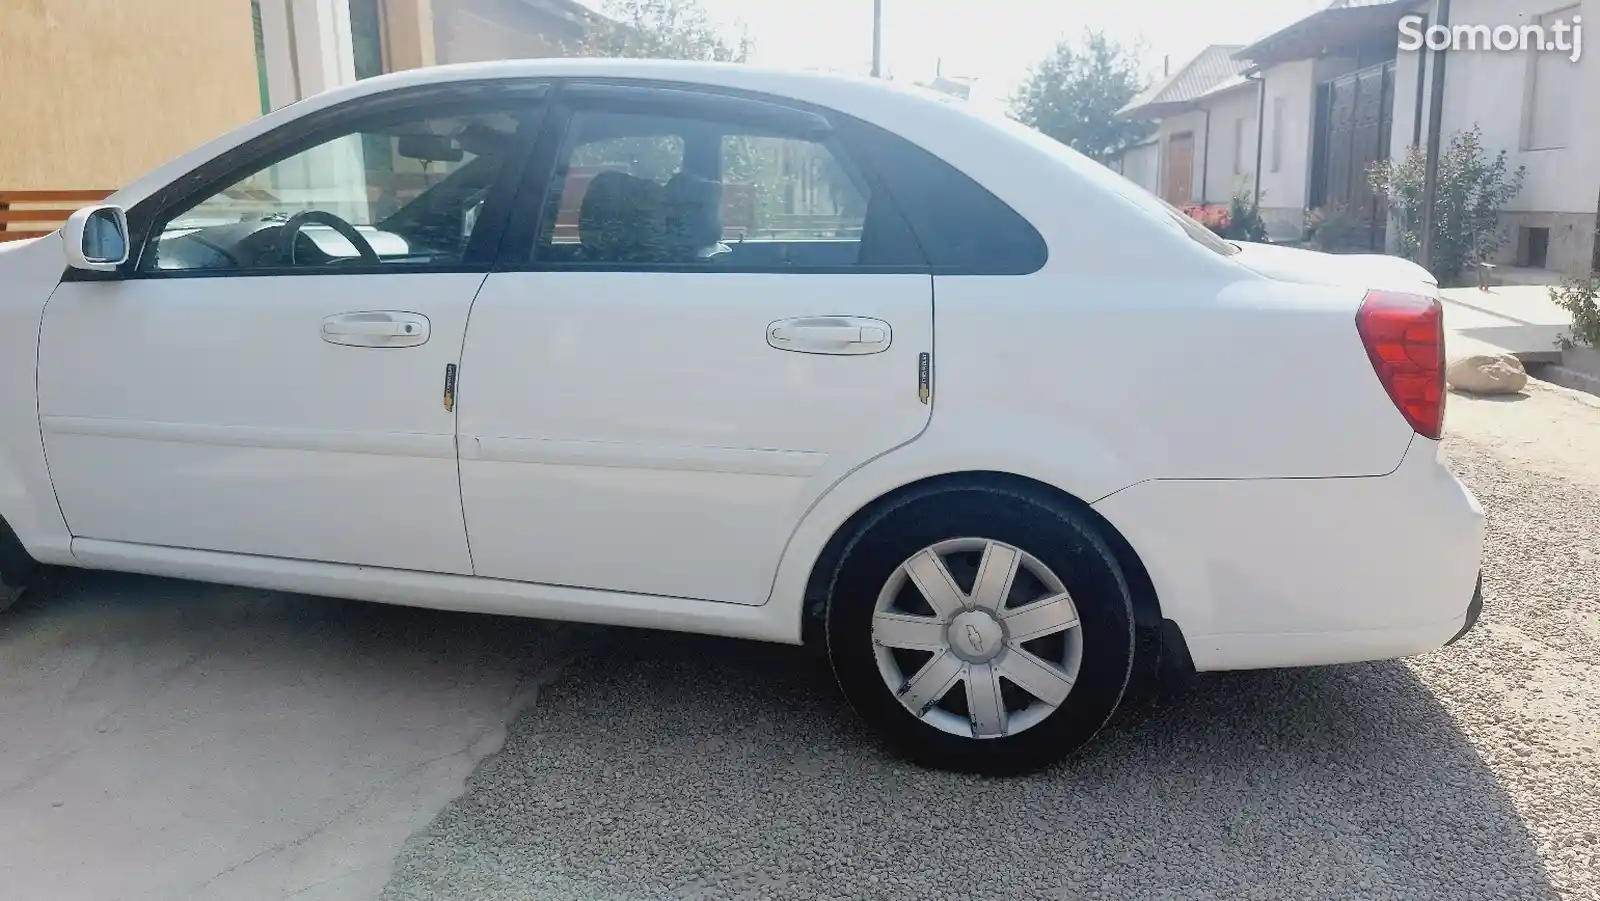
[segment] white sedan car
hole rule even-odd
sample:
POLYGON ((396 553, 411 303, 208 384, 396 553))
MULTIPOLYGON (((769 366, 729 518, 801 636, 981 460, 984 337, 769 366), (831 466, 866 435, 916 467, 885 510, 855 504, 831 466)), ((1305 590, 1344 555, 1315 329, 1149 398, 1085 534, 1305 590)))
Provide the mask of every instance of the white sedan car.
POLYGON ((1111 172, 1027 128, 880 82, 707 64, 601 60, 527 60, 421 70, 371 79, 278 110, 159 168, 47 236, 0 250, 0 577, 12 597, 43 564, 138 572, 393 603, 705 633, 824 647, 847 699, 894 749, 926 764, 991 772, 1035 769, 1087 743, 1120 705, 1133 674, 1168 665, 1207 671, 1356 662, 1432 651, 1470 629, 1477 617, 1483 510, 1439 458, 1444 403, 1442 315, 1432 287, 1406 270, 1303 260, 1226 243, 1111 172))

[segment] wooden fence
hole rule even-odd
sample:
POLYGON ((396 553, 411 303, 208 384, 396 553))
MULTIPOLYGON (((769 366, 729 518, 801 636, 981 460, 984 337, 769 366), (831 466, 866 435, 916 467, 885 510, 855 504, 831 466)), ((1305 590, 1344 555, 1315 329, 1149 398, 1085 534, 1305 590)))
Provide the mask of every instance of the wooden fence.
POLYGON ((47 235, 56 229, 75 211, 85 205, 101 201, 113 192, 107 190, 72 190, 0 191, 0 242, 19 240, 47 235))

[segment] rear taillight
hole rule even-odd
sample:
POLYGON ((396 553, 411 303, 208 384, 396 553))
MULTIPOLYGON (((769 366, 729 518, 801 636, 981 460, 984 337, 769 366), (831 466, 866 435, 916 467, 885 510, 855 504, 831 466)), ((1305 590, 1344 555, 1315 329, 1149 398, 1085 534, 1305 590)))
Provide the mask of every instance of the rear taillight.
POLYGON ((1445 365, 1442 305, 1436 297, 1372 290, 1367 295, 1356 317, 1357 328, 1378 378, 1398 409, 1415 431, 1428 438, 1437 439, 1441 436, 1445 405, 1445 365))

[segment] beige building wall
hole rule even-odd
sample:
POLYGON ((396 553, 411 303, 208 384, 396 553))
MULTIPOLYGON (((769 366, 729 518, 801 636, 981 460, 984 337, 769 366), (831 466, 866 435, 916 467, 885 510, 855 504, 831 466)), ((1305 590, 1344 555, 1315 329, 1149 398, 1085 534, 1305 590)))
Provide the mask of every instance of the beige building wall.
POLYGON ((261 109, 250 0, 0 0, 0 190, 116 189, 170 158, 257 116, 261 109))
POLYGON ((428 65, 569 55, 584 35, 583 27, 566 17, 523 0, 378 0, 382 20, 386 72, 410 69, 428 65))
POLYGON ((435 4, 435 46, 439 63, 458 63, 521 58, 536 58, 567 55, 562 42, 563 38, 574 40, 581 38, 581 31, 566 26, 556 17, 530 7, 519 0, 460 0, 445 7, 435 4))

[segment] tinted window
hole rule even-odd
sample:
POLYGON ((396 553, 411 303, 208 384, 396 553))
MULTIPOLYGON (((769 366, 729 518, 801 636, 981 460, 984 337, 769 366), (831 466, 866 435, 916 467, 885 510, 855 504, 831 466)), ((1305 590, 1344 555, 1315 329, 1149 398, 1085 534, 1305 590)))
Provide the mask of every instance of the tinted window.
MULTIPOLYGON (((594 140, 575 144, 568 159, 570 170, 595 172, 611 169, 622 171, 665 185, 683 166, 683 141, 672 134, 647 135, 594 140)), ((643 126, 649 119, 638 122, 643 126)))
POLYGON ((996 127, 1029 144, 1052 157, 1077 177, 1123 198, 1169 228, 1174 228, 1220 255, 1231 255, 1240 251, 1238 247, 1222 239, 1164 200, 1107 167, 1091 160, 1066 145, 1006 116, 972 111, 996 127))
POLYGON ((1028 274, 1042 267, 1048 255, 1046 244, 1036 229, 1014 210, 970 178, 921 147, 866 123, 851 120, 847 126, 853 147, 859 147, 910 226, 934 271, 941 274, 1028 274))
POLYGON ((924 265, 904 222, 886 200, 874 198, 866 181, 829 136, 799 136, 716 116, 716 102, 708 98, 706 111, 680 115, 582 110, 573 113, 549 188, 534 258, 544 264, 682 268, 751 271, 924 265))
POLYGON ((1231 256, 1240 252, 1240 247, 1220 237, 1192 217, 1161 198, 1151 196, 1163 207, 1168 215, 1183 231, 1191 239, 1222 256, 1231 256))

